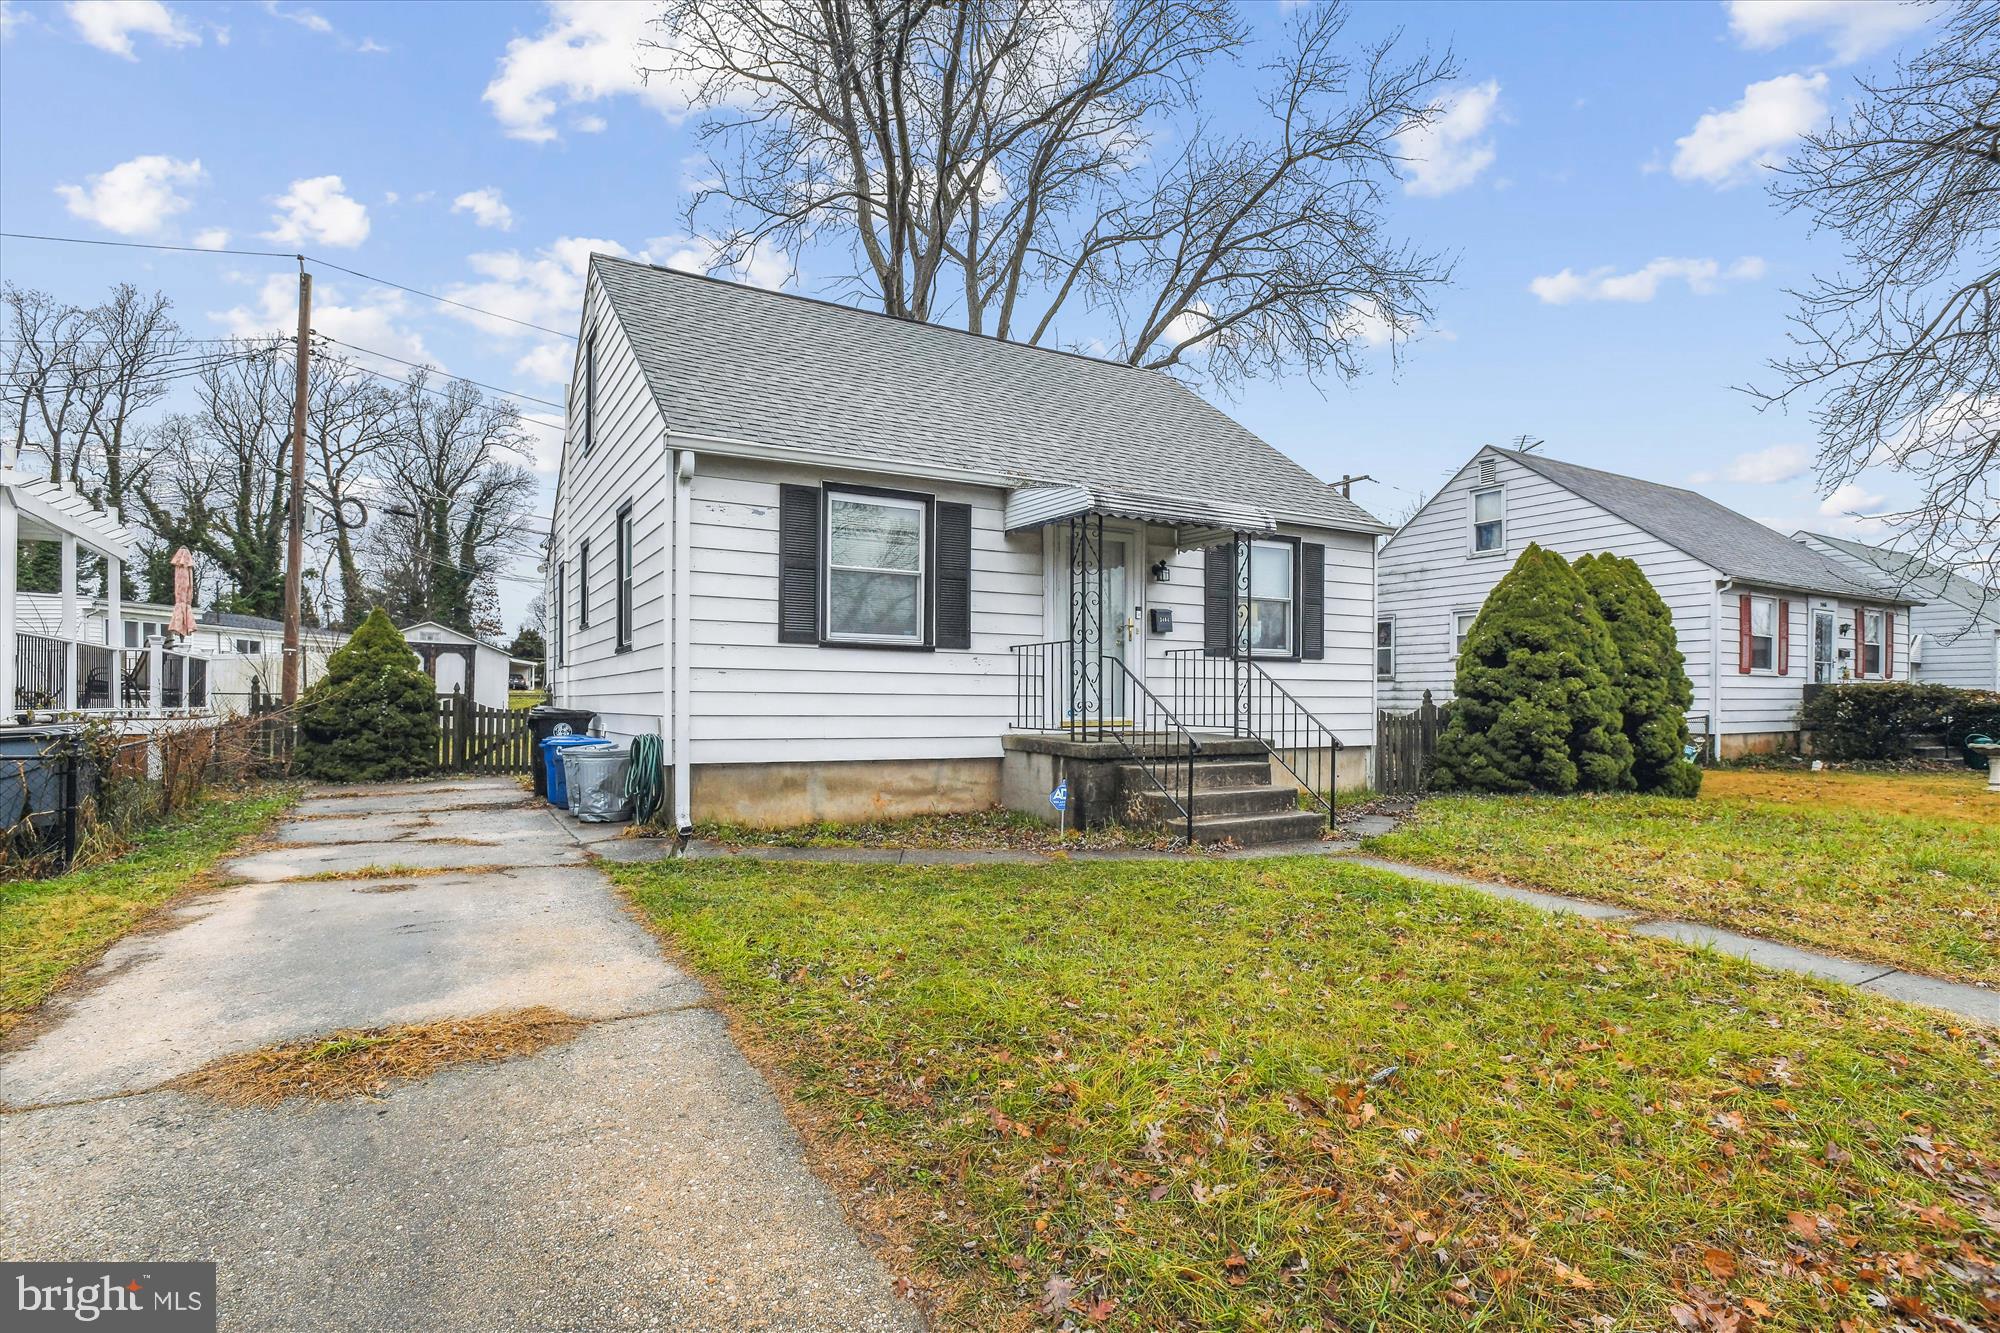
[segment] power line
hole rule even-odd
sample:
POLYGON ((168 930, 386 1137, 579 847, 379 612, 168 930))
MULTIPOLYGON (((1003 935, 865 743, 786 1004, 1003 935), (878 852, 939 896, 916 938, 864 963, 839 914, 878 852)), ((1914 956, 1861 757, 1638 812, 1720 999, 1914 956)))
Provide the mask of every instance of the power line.
MULTIPOLYGON (((390 383, 402 386, 408 386, 408 379, 368 366, 350 363, 354 370, 376 377, 390 383)), ((524 414, 518 414, 518 420, 526 424, 531 424, 554 430, 561 430, 562 426, 558 423, 545 422, 524 414)), ((445 396, 444 391, 427 386, 423 386, 421 391, 439 397, 445 396)), ((441 378, 456 379, 461 377, 445 375, 439 371, 441 378)), ((467 383, 477 384, 479 382, 467 380, 467 383)))
MULTIPOLYGON (((315 333, 316 337, 325 342, 395 362, 409 367, 431 371, 444 378, 458 381, 507 396, 565 411, 565 405, 502 387, 445 372, 432 364, 415 362, 394 355, 342 341, 323 334, 315 333)), ((356 368, 366 370, 366 366, 356 368)))
POLYGON ((451 298, 337 264, 318 256, 299 253, 224 248, 212 249, 203 247, 119 241, 30 233, 0 231, 0 237, 62 243, 189 253, 287 259, 312 264, 487 317, 563 338, 575 342, 578 335, 485 309, 451 298))

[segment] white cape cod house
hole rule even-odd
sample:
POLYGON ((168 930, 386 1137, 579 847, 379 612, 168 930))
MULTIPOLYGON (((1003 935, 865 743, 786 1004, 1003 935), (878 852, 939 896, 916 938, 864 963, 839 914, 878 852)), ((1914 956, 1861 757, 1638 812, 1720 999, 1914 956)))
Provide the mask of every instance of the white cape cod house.
POLYGON ((1797 716, 1807 684, 1907 678, 1911 595, 1852 569, 1698 493, 1524 452, 1483 447, 1384 544, 1380 558, 1377 669, 1385 708, 1416 709, 1426 691, 1441 705, 1452 697, 1458 653, 1486 596, 1531 542, 1570 558, 1608 551, 1636 561, 1669 607, 1694 693, 1689 725, 1717 757, 1793 749, 1799 740, 1797 716))
POLYGON ((1062 770, 1064 745, 1109 747, 1129 768, 1128 806, 1151 801, 1163 819, 1268 813, 1270 827, 1215 829, 1245 841, 1323 819, 1299 809, 1298 789, 1363 783, 1373 734, 1372 632, 1375 543, 1388 528, 1168 375, 598 255, 589 269, 548 563, 550 683, 556 703, 595 711, 608 737, 661 736, 673 782, 675 818, 779 823, 1032 804, 1048 815, 1044 777, 1062 770), (1223 765, 1194 783, 1195 760, 1231 760, 1257 790, 1221 796, 1223 765), (1035 756, 1004 794, 1002 756, 1035 756), (1269 757, 1271 780, 1250 780, 1269 757))

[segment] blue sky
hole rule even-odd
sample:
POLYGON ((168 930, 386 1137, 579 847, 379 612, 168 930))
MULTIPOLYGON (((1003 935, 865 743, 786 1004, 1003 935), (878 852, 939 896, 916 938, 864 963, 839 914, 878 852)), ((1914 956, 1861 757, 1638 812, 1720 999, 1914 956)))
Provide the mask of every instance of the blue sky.
MULTIPOLYGON (((1256 383, 1217 401, 1318 474, 1372 473, 1356 498, 1394 519, 1481 446, 1531 433, 1556 457, 1696 488, 1779 526, 1861 531, 1887 485, 1822 498, 1810 475, 1811 427, 1803 415, 1760 414, 1735 385, 1771 381, 1764 362, 1784 349, 1789 287, 1838 263, 1838 251, 1770 203, 1761 166, 1852 97, 1854 75, 1883 67, 1924 18, 1904 5, 1805 1, 1749 4, 1357 6, 1349 32, 1454 49, 1464 69, 1439 135, 1408 150, 1420 160, 1390 205, 1399 232, 1458 255, 1456 283, 1438 295, 1438 323, 1392 367, 1384 348, 1357 384, 1256 383)), ((670 87, 639 88, 629 71, 647 5, 41 4, 7 0, 0 15, 0 229, 121 240, 298 251, 557 329, 574 326, 582 256, 609 247, 687 268, 705 257, 681 216, 690 127, 670 87)), ((288 330, 295 269, 284 262, 2 241, 0 274, 84 302, 120 279, 167 291, 193 336, 288 330)), ((318 272, 316 327, 341 340, 547 399, 561 399, 568 345, 334 272, 318 272)), ((1204 101, 1227 107, 1250 73, 1224 68, 1204 101)), ((837 271, 832 257, 806 256, 801 286, 811 292, 837 271)), ((502 590, 511 623, 529 592, 526 566, 502 590)), ((1283 21, 1276 5, 1251 11, 1261 28, 1283 21)))

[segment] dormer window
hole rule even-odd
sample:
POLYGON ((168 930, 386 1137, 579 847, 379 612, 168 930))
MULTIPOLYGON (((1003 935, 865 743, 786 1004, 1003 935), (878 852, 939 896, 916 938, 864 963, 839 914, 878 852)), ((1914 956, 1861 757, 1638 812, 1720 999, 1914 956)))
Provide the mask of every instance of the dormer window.
POLYGON ((1472 491, 1473 553, 1478 554, 1490 554, 1503 552, 1505 548, 1505 497, 1503 488, 1496 486, 1472 491))

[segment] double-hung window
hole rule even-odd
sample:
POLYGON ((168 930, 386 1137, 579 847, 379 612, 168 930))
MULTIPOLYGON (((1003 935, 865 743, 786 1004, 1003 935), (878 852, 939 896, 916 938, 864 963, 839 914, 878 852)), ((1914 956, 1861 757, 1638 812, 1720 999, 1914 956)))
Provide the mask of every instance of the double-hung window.
POLYGON ((1477 610, 1461 610, 1453 613, 1453 656, 1455 661, 1461 656, 1478 614, 1477 610))
POLYGON ((579 544, 577 585, 578 625, 579 629, 588 628, 590 623, 590 596, 589 573, 590 547, 589 539, 585 538, 579 544))
POLYGON ((583 454, 588 455, 594 442, 594 415, 595 393, 594 358, 594 330, 585 337, 582 356, 582 397, 581 446, 583 454))
POLYGON ((829 641, 922 645, 925 641, 927 505, 918 499, 828 487, 826 491, 825 632, 829 641))
POLYGON ((629 501, 617 511, 615 551, 617 581, 616 586, 616 651, 625 651, 631 648, 633 640, 634 555, 632 505, 629 501))
POLYGON ((1778 605, 1776 599, 1764 597, 1750 597, 1750 639, 1749 664, 1752 671, 1776 669, 1776 653, 1778 605))
POLYGON ((1376 634, 1376 674, 1379 679, 1392 679, 1395 673, 1396 623, 1394 616, 1384 616, 1377 619, 1376 634))
POLYGON ((559 560, 554 572, 553 589, 553 614, 551 621, 554 636, 553 649, 553 658, 556 665, 562 665, 564 661, 565 630, 567 609, 565 600, 564 571, 559 560))
POLYGON ((1249 609, 1251 649, 1257 655, 1288 656, 1293 654, 1296 629, 1295 603, 1296 587, 1296 547, 1289 542, 1255 541, 1249 545, 1249 609))
POLYGON ((1861 676, 1879 678, 1883 676, 1884 646, 1884 617, 1880 610, 1870 610, 1861 613, 1864 628, 1861 655, 1861 676))
POLYGON ((1472 546, 1475 554, 1489 554, 1505 552, 1505 494, 1503 488, 1495 486, 1472 491, 1472 546))

